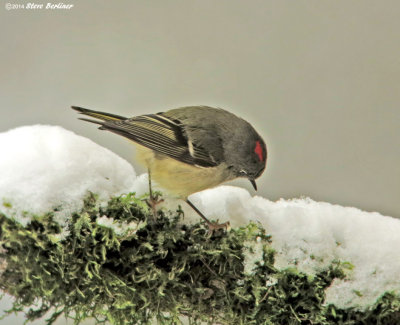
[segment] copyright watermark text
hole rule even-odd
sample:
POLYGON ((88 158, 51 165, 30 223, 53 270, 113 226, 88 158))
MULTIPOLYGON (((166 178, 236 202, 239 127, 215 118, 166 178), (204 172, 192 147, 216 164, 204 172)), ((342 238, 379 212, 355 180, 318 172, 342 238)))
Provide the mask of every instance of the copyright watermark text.
POLYGON ((69 10, 73 8, 75 4, 66 4, 61 2, 59 3, 52 3, 48 2, 44 3, 39 3, 29 2, 27 3, 5 3, 5 9, 8 10, 61 10, 69 10))

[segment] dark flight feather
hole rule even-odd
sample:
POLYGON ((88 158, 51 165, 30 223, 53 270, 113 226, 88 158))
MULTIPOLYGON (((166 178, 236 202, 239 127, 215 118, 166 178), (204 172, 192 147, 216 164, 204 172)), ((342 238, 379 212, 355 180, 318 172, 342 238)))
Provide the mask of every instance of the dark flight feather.
POLYGON ((73 106, 72 108, 76 110, 80 113, 91 117, 100 119, 102 121, 80 118, 85 121, 101 125, 100 129, 109 131, 125 137, 158 153, 163 154, 177 160, 191 165, 195 165, 203 167, 211 167, 219 165, 204 148, 192 144, 190 149, 189 141, 183 127, 178 120, 172 120, 160 114, 151 114, 128 118, 117 115, 85 109, 80 107, 73 106))

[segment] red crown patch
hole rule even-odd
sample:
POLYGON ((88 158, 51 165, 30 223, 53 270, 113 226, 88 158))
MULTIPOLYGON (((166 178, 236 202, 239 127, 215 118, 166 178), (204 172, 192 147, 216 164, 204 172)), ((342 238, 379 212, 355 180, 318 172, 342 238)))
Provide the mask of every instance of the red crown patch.
POLYGON ((257 155, 259 159, 259 160, 263 162, 264 160, 263 151, 262 147, 260 143, 260 141, 256 141, 256 145, 254 151, 257 155))

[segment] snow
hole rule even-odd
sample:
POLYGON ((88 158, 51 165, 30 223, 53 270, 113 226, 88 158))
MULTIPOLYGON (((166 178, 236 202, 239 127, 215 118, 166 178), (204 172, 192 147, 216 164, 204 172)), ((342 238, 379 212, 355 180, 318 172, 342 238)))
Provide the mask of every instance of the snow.
MULTIPOLYGON (((331 303, 339 307, 365 307, 372 304, 386 291, 400 292, 400 257, 397 250, 400 245, 400 220, 382 215, 376 212, 367 212, 351 207, 345 207, 324 202, 317 202, 307 198, 288 200, 273 202, 258 196, 253 197, 244 189, 228 186, 219 187, 194 194, 191 198, 194 204, 210 218, 219 217, 221 222, 230 220, 233 227, 244 225, 250 220, 260 222, 272 237, 272 246, 277 252, 275 266, 280 269, 295 266, 300 271, 310 274, 314 274, 335 260, 350 263, 355 267, 347 272, 347 279, 337 280, 326 290, 326 303, 331 303)), ((198 217, 186 208, 185 219, 189 222, 195 221, 198 217)), ((254 264, 254 256, 250 256, 249 263, 254 264)))
POLYGON ((130 164, 109 150, 98 145, 86 138, 57 126, 35 125, 16 128, 0 134, 0 146, 1 150, 0 165, 0 212, 13 217, 24 224, 30 220, 25 212, 36 214, 44 213, 58 207, 61 211, 58 216, 61 222, 73 212, 79 210, 82 206, 82 199, 89 191, 96 192, 101 200, 106 200, 110 197, 129 191, 136 178, 134 170, 130 164))
MULTIPOLYGON (((305 198, 273 202, 258 196, 253 197, 245 189, 229 186, 221 186, 192 195, 189 199, 209 218, 222 222, 230 220, 232 227, 245 225, 251 220, 261 223, 272 237, 272 245, 276 252, 276 267, 282 269, 295 266, 301 271, 312 274, 327 266, 334 260, 351 263, 355 268, 348 270, 346 280, 337 280, 327 289, 326 303, 332 303, 339 307, 367 307, 386 291, 400 292, 400 258, 396 249, 400 246, 400 220, 385 216, 375 212, 367 212, 354 208, 318 202, 305 198)), ((71 212, 79 210, 82 205, 82 198, 90 191, 97 193, 102 201, 106 201, 109 197, 126 192, 136 192, 140 195, 148 191, 148 175, 136 176, 130 164, 110 151, 85 138, 57 126, 40 126, 36 125, 17 128, 0 134, 0 212, 25 223, 30 220, 24 211, 37 214, 44 213, 56 207, 61 209, 59 215, 60 221, 65 223, 71 212)), ((197 222, 200 218, 184 202, 168 198, 163 205, 174 211, 179 203, 185 211, 185 223, 197 222)), ((143 225, 137 224, 121 224, 102 215, 97 221, 100 225, 113 228, 116 232, 125 230, 134 231, 143 225)), ((246 272, 252 272, 255 261, 261 257, 261 247, 258 241, 247 258, 246 272)))
POLYGON ((117 235, 121 236, 132 235, 136 233, 139 229, 143 228, 146 224, 145 222, 131 222, 129 223, 117 220, 114 220, 111 216, 111 218, 104 215, 102 216, 97 218, 96 222, 97 224, 108 228, 112 228, 117 235))

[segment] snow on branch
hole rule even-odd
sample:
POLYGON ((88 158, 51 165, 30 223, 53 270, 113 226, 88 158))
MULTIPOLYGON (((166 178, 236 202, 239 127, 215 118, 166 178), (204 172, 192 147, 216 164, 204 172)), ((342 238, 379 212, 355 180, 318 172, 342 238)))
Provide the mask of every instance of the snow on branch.
POLYGON ((60 315, 74 318, 76 322, 92 317, 95 323, 130 324, 150 324, 156 320, 162 324, 179 324, 184 318, 191 324, 378 324, 396 324, 400 316, 399 281, 400 261, 398 256, 400 221, 389 217, 307 199, 283 200, 272 202, 260 197, 252 197, 243 189, 224 186, 193 195, 192 200, 206 215, 224 220, 230 219, 234 229, 208 235, 207 230, 190 210, 183 211, 175 201, 167 199, 156 220, 145 203, 146 176, 136 176, 131 166, 120 157, 84 138, 58 127, 34 126, 19 128, 0 134, 2 153, 0 160, 0 289, 15 299, 11 311, 24 312, 30 321, 45 316, 51 325, 60 315))

